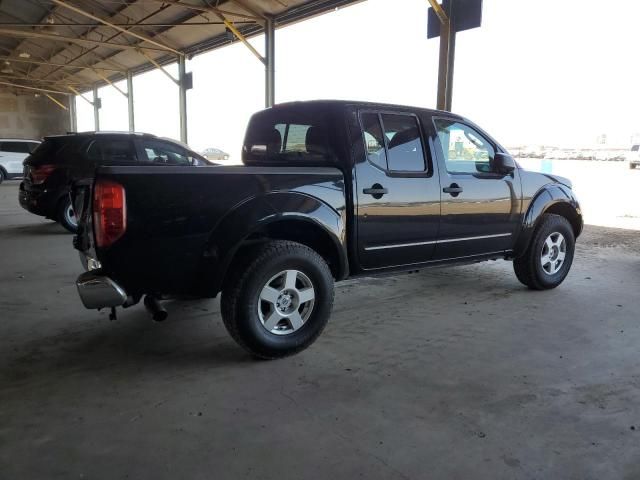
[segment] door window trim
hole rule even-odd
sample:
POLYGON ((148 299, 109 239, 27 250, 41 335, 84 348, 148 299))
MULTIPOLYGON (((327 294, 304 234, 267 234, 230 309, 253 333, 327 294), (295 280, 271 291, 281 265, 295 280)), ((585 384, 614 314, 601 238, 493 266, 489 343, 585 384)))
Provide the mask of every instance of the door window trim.
POLYGON ((426 137, 420 117, 413 112, 398 110, 367 108, 362 109, 358 109, 358 123, 363 144, 366 160, 368 164, 381 171, 388 177, 425 177, 429 178, 433 176, 433 168, 432 153, 428 147, 429 143, 425 141, 426 137), (421 171, 411 171, 389 170, 389 157, 388 140, 384 131, 384 124, 381 116, 385 115, 401 115, 413 117, 417 124, 419 132, 425 169, 421 171), (369 160, 367 152, 364 125, 362 119, 362 114, 376 114, 383 136, 387 164, 387 168, 383 169, 369 160))

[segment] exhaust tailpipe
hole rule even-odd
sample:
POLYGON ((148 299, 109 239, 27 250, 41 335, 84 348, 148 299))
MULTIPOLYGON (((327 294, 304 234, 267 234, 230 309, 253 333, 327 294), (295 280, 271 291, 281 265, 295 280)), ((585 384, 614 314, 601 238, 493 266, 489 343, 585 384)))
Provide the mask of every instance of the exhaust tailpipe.
POLYGON ((168 313, 156 298, 148 295, 146 295, 144 299, 144 304, 147 310, 151 315, 154 321, 160 322, 164 321, 168 317, 168 313))

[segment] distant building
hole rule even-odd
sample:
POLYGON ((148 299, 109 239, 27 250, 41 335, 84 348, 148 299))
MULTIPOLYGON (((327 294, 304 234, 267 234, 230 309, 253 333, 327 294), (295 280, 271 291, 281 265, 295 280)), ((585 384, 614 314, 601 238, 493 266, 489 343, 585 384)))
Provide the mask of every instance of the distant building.
POLYGON ((603 145, 607 144, 607 134, 600 134, 602 135, 598 135, 596 139, 596 144, 603 145))

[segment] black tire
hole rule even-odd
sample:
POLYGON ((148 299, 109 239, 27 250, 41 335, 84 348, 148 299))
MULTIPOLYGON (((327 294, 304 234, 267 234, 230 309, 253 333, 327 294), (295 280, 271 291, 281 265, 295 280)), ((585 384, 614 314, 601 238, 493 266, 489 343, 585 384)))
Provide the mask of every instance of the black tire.
POLYGON ((630 169, 635 169, 636 167, 636 165, 631 163, 629 165, 630 169))
POLYGON ((56 219, 65 229, 72 233, 77 233, 78 228, 77 223, 75 219, 75 213, 72 217, 68 214, 70 207, 72 211, 70 196, 65 195, 59 202, 56 219))
POLYGON ((221 310, 224 323, 232 338, 242 347, 253 355, 263 359, 273 359, 295 354, 305 349, 315 341, 326 325, 332 310, 334 295, 333 277, 327 264, 321 256, 306 246, 295 242, 278 240, 269 242, 255 248, 241 252, 242 258, 231 266, 232 271, 222 293, 221 310), (305 322, 298 329, 286 334, 274 334, 264 326, 258 311, 260 295, 264 287, 278 274, 289 270, 295 270, 302 273, 314 289, 315 298, 305 322))
POLYGON ((519 281, 531 289, 538 290, 543 290, 555 288, 563 282, 571 267, 575 250, 575 236, 570 223, 565 217, 553 214, 544 214, 536 228, 528 248, 524 254, 513 261, 515 273, 519 281), (561 234, 564 238, 565 244, 564 261, 556 272, 551 274, 544 269, 541 260, 545 247, 546 239, 557 233, 561 234))
POLYGON ((0 183, 1 185, 5 178, 5 176, 4 172, 2 168, 0 168, 0 183))

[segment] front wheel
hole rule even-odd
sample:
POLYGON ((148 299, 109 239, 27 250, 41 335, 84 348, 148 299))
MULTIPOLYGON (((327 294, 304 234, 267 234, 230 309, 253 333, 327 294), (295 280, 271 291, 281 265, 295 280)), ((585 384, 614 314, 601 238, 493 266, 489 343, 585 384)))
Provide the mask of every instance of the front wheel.
POLYGON ((574 255, 575 247, 575 237, 572 227, 566 218, 555 214, 544 214, 525 253, 520 257, 515 259, 513 263, 516 276, 520 282, 532 289, 539 290, 552 289, 561 284, 570 270, 574 255))
POLYGON ((72 233, 77 233, 78 226, 76 217, 70 197, 67 194, 60 202, 58 209, 57 221, 66 229, 72 233))
POLYGON ((332 308, 334 295, 333 278, 326 261, 313 250, 301 244, 288 241, 272 241, 248 251, 243 261, 233 264, 234 270, 222 293, 221 310, 224 323, 230 334, 238 344, 255 356, 266 359, 280 358, 302 351, 314 342, 327 324, 332 308))

